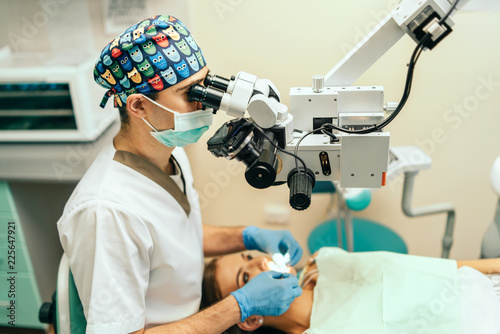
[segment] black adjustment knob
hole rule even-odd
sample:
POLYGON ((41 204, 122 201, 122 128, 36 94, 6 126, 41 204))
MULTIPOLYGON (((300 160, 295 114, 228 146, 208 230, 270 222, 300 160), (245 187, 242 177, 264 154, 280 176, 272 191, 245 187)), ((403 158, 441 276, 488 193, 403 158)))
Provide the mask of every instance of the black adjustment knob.
POLYGON ((55 310, 54 309, 54 304, 52 303, 43 303, 39 310, 39 321, 43 323, 50 324, 52 324, 55 310))
POLYGON ((272 144, 267 138, 260 138, 258 145, 260 148, 260 154, 257 160, 252 165, 248 167, 245 176, 247 182, 255 188, 262 189, 272 186, 274 184, 276 177, 278 165, 278 161, 276 155, 276 150, 277 142, 273 133, 268 133, 268 138, 276 143, 272 144))
POLYGON ((246 170, 245 175, 246 181, 252 186, 259 189, 264 189, 272 186, 275 181, 276 177, 276 171, 274 167, 268 164, 258 162, 251 167, 246 170))
POLYGON ((308 208, 311 202, 311 198, 312 190, 314 186, 315 182, 315 178, 314 174, 311 170, 307 169, 307 171, 298 171, 297 169, 293 169, 288 176, 288 184, 290 191, 290 203, 291 207, 297 210, 303 210, 308 208))

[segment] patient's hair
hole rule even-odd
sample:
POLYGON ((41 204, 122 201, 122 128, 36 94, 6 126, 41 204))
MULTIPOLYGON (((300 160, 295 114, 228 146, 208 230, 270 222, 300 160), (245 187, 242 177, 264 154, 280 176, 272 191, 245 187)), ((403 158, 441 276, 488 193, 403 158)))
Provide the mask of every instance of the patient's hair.
POLYGON ((213 258, 205 267, 202 285, 202 296, 201 301, 200 310, 208 307, 216 303, 222 299, 219 285, 215 278, 216 267, 217 263, 217 258, 213 258))
MULTIPOLYGON (((222 298, 219 285, 215 278, 216 274, 217 266, 217 257, 208 263, 205 267, 204 275, 202 285, 202 295, 200 309, 201 310, 210 306, 223 299, 222 298)), ((226 330, 225 334, 242 334, 246 333, 265 334, 286 334, 279 330, 269 327, 262 326, 256 330, 252 332, 243 331, 236 325, 235 325, 226 330)))

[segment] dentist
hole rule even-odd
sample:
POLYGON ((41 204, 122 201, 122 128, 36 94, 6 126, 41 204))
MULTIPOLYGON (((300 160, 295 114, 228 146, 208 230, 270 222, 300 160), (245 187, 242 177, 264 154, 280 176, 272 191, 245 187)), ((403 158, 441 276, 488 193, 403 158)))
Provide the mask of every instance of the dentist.
POLYGON ((114 139, 98 156, 72 194, 58 223, 59 238, 66 253, 87 321, 86 333, 219 333, 252 315, 278 315, 284 313, 301 290, 295 277, 287 273, 265 272, 214 306, 200 311, 201 285, 205 256, 213 256, 254 249, 270 253, 289 253, 291 266, 300 260, 302 249, 288 231, 273 231, 252 227, 218 227, 202 224, 200 207, 188 159, 182 147, 196 142, 211 124, 213 115, 210 110, 199 110, 198 103, 189 101, 188 94, 193 85, 202 83, 209 72, 200 48, 182 22, 171 16, 157 15, 144 20, 129 28, 104 48, 95 66, 94 75, 96 83, 108 89, 101 106, 112 96, 121 116, 121 129, 114 139))

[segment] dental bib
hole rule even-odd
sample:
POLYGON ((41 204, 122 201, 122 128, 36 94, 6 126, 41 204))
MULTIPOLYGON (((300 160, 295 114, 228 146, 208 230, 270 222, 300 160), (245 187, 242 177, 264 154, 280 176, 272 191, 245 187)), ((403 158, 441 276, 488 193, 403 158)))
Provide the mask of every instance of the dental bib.
POLYGON ((422 257, 383 252, 348 253, 338 248, 322 248, 316 258, 318 270, 320 274, 314 292, 314 299, 309 334, 321 334, 326 333, 345 334, 415 334, 419 333, 434 334, 460 333, 462 325, 461 303, 462 285, 457 276, 457 265, 455 260, 422 257))

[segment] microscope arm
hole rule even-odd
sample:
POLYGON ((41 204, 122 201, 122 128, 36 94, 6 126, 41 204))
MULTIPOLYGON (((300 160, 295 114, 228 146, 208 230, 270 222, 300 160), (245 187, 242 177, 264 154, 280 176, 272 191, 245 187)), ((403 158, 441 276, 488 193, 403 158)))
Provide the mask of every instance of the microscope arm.
POLYGON ((336 65, 325 75, 325 86, 350 86, 405 34, 393 19, 390 14, 360 42, 336 65))
MULTIPOLYGON (((429 32, 432 36, 432 40, 426 47, 431 49, 442 39, 451 32, 451 27, 455 24, 450 15, 446 20, 443 25, 439 25, 437 18, 432 19, 436 14, 438 18, 443 18, 453 5, 449 1, 455 2, 457 0, 432 0, 420 1, 418 5, 415 0, 405 0, 395 9, 381 22, 361 41, 334 67, 325 75, 325 86, 333 87, 342 86, 350 86, 368 69, 381 57, 402 37, 406 34, 410 35, 418 44, 421 40, 425 32, 429 32)), ((460 0, 458 9, 464 6, 470 0, 460 0)), ((453 15, 456 11, 455 9, 451 14, 453 15)))

